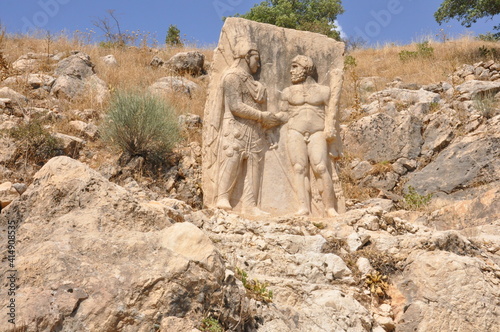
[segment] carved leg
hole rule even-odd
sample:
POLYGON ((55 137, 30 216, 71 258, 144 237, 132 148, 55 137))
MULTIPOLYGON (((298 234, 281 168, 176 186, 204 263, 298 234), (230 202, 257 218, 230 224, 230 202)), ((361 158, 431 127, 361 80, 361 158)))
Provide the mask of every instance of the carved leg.
POLYGON ((323 132, 316 132, 311 137, 311 142, 309 145, 309 154, 314 175, 321 181, 317 181, 321 186, 320 191, 322 195, 322 199, 327 215, 331 217, 338 215, 336 208, 336 200, 332 178, 329 167, 329 161, 326 141, 323 132))
POLYGON ((250 154, 246 160, 246 168, 244 176, 244 182, 242 199, 242 210, 243 214, 255 216, 266 216, 270 214, 258 208, 257 203, 257 199, 261 183, 261 178, 262 174, 261 169, 262 165, 261 164, 262 158, 257 154, 250 154))
POLYGON ((298 209, 296 213, 298 215, 306 215, 310 214, 310 206, 309 183, 307 175, 309 165, 308 164, 307 145, 302 134, 294 130, 288 130, 287 137, 287 146, 289 158, 292 164, 294 175, 294 180, 295 190, 297 194, 298 202, 298 209))
POLYGON ((240 156, 235 154, 235 155, 229 158, 222 163, 220 170, 218 188, 217 187, 218 196, 216 204, 216 207, 221 209, 228 210, 232 209, 230 202, 230 197, 235 184, 237 179, 239 168, 240 160, 240 156))

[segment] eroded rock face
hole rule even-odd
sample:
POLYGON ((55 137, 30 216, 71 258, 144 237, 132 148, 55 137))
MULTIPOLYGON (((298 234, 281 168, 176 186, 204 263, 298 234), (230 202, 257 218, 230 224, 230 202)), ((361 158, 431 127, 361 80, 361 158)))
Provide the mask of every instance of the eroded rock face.
POLYGON ((205 73, 204 66, 205 56, 199 52, 196 51, 192 52, 182 52, 175 55, 163 64, 162 65, 167 68, 179 74, 189 74, 194 76, 198 76, 205 73))
POLYGON ((422 123, 419 119, 413 116, 403 114, 396 117, 392 117, 382 113, 377 113, 363 118, 349 125, 344 134, 344 142, 346 151, 362 155, 365 160, 376 162, 393 162, 400 158, 406 158, 413 159, 419 156, 421 151, 422 139, 421 131, 422 123))
POLYGON ((407 297, 406 309, 399 318, 397 326, 397 331, 430 331, 438 329, 440 331, 474 331, 479 327, 485 331, 494 331, 500 324, 500 289, 498 285, 498 276, 493 272, 486 272, 489 270, 485 263, 473 257, 467 257, 444 251, 427 252, 417 251, 408 258, 409 265, 406 269, 399 287, 407 297))
MULTIPOLYGON (((88 329, 98 331, 149 331, 154 324, 160 325, 169 317, 189 317, 199 322, 202 314, 223 301, 222 287, 232 288, 237 286, 224 285, 225 268, 220 255, 203 232, 190 223, 175 224, 170 215, 178 217, 173 208, 158 202, 139 201, 123 188, 109 182, 88 167, 68 157, 52 158, 35 176, 34 182, 22 196, 1 213, 1 223, 14 222, 18 225, 16 267, 18 273, 17 322, 27 325, 28 330, 49 331, 60 328, 64 330, 80 331, 88 329)), ((240 306, 234 303, 231 310, 240 310, 240 306)), ((233 296, 228 303, 241 300, 233 296)), ((2 292, 2 302, 6 295, 2 292)))

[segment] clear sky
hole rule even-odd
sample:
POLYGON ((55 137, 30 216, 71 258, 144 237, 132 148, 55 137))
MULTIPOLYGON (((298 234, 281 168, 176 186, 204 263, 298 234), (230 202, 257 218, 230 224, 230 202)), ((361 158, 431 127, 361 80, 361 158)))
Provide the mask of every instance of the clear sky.
MULTIPOLYGON (((122 29, 131 31, 138 30, 152 33, 160 43, 164 42, 167 29, 171 23, 177 26, 185 39, 200 46, 211 46, 217 43, 222 23, 222 17, 246 12, 261 0, 144 0, 139 1, 125 0, 0 0, 0 21, 6 28, 8 33, 21 33, 35 29, 57 33, 64 30, 71 34, 74 30, 87 31, 93 28, 96 37, 102 37, 102 33, 93 26, 93 21, 108 16, 106 11, 110 9, 114 10, 122 29)), ((420 41, 427 36, 437 36, 443 28, 443 33, 452 37, 470 33, 484 33, 492 30, 493 25, 500 24, 497 16, 492 20, 483 19, 468 30, 455 21, 439 26, 434 20, 433 15, 442 0, 342 0, 346 12, 337 18, 344 32, 350 38, 362 38, 370 45, 390 43, 406 44, 415 41, 420 41)))

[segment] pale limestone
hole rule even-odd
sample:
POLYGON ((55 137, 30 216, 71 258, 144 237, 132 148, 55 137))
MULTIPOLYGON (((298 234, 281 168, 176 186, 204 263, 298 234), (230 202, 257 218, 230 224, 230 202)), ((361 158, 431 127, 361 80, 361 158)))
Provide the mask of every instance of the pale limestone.
MULTIPOLYGON (((336 173, 335 163, 329 160, 341 154, 340 127, 338 120, 338 102, 342 81, 343 55, 344 45, 323 35, 280 28, 236 18, 228 18, 223 28, 212 66, 211 81, 205 111, 203 167, 204 204, 251 215, 260 215, 268 213, 275 215, 284 215, 296 212, 318 216, 331 215, 344 211, 343 195, 336 173), (304 85, 300 82, 291 85, 290 68, 296 55, 307 55, 318 69, 307 80, 307 89, 322 100, 313 112, 326 112, 326 122, 310 130, 312 135, 324 131, 326 136, 333 139, 327 151, 325 143, 312 143, 316 156, 299 153, 306 162, 300 162, 312 188, 312 197, 304 195, 304 185, 294 173, 290 153, 295 147, 287 147, 292 141, 287 138, 290 125, 286 116, 279 115, 283 102, 293 105, 296 101, 287 96, 287 88, 291 91, 304 85), (321 174, 330 174, 332 180, 322 179, 326 188, 323 197, 319 196, 320 186, 308 164, 310 158, 322 158, 321 174), (246 124, 234 124, 235 109, 227 95, 241 94, 246 114, 246 124), (233 91, 223 85, 236 86, 240 83, 224 84, 233 78, 238 82, 237 75, 246 76, 249 83, 233 91), (251 128, 251 135, 246 138, 240 135, 251 128), (253 161, 239 160, 239 153, 253 161), (240 172, 241 168, 247 168, 246 176, 240 172), (243 58, 248 54, 248 62, 243 58)), ((308 140, 307 134, 302 140, 308 140)))

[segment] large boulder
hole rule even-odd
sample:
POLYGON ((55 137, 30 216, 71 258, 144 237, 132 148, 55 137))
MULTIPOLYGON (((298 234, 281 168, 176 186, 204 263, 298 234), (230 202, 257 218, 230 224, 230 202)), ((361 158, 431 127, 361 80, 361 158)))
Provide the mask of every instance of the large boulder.
POLYGON ((391 117, 383 113, 377 113, 363 118, 349 125, 344 132, 344 138, 345 150, 351 153, 359 154, 364 159, 375 163, 382 162, 393 162, 402 157, 412 159, 416 158, 420 155, 421 147, 423 142, 421 133, 422 121, 412 115, 402 114, 395 117, 391 117))
POLYGON ((181 75, 185 74, 189 74, 193 76, 198 76, 205 73, 204 66, 205 56, 201 53, 197 51, 190 52, 185 52, 179 53, 175 55, 163 64, 163 66, 181 75))
POLYGON ((152 93, 161 94, 176 92, 186 93, 184 94, 190 95, 200 87, 197 84, 187 79, 180 77, 167 76, 159 79, 148 88, 152 93))
POLYGON ((500 81, 488 81, 470 80, 456 87, 456 91, 458 94, 458 99, 463 101, 467 100, 471 100, 477 97, 486 96, 491 95, 492 96, 500 91, 500 81))
POLYGON ((76 53, 58 62, 57 66, 54 72, 56 76, 67 75, 75 77, 75 78, 84 79, 94 74, 95 74, 94 67, 90 59, 90 56, 86 54, 81 52, 76 53))
MULTIPOLYGON (((17 225, 15 266, 18 273, 16 299, 16 323, 30 331, 134 331, 149 332, 153 326, 162 326, 169 331, 169 320, 182 318, 192 326, 199 326, 204 314, 214 308, 225 309, 219 305, 224 302, 229 306, 226 312, 234 311, 234 317, 239 317, 240 311, 248 317, 243 308, 245 299, 239 293, 236 284, 225 285, 225 268, 220 255, 208 237, 194 225, 187 223, 176 224, 170 215, 180 216, 174 209, 159 202, 139 200, 125 189, 108 181, 98 173, 77 161, 67 157, 57 157, 50 160, 34 177, 33 182, 21 199, 16 200, 0 214, 0 226, 5 227, 9 222, 17 225), (231 298, 225 297, 223 289, 233 289, 231 298)), ((5 291, 0 296, 2 303, 9 302, 5 291)), ((237 331, 241 331, 244 325, 242 321, 237 331)))

